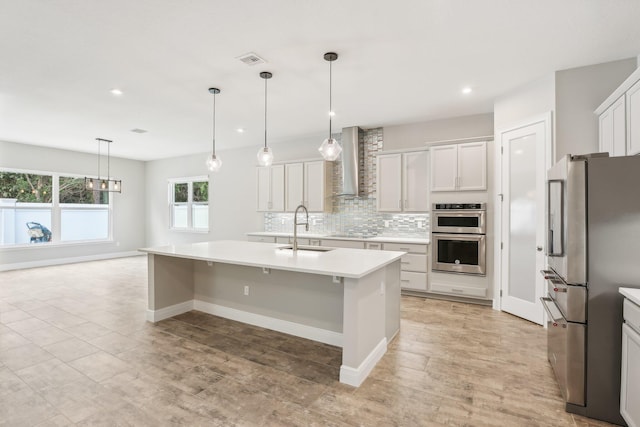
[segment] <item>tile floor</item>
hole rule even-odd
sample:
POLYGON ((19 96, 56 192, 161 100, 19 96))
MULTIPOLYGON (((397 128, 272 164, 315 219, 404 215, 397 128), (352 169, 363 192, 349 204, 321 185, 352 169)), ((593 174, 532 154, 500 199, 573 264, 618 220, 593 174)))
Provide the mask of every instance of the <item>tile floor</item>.
POLYGON ((608 425, 566 413, 546 357, 545 330, 524 320, 480 306, 403 296, 401 331, 380 363, 360 388, 343 385, 337 381, 341 357, 340 349, 193 311, 154 325, 145 321, 146 297, 146 257, 129 258, 0 273, 0 426, 124 425, 255 426, 598 426, 608 425))

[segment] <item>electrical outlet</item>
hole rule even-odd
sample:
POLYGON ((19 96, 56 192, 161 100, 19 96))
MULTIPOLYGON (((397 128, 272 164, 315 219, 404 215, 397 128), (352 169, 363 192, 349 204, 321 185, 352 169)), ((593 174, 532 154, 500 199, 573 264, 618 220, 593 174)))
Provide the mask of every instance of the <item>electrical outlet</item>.
POLYGON ((417 227, 419 228, 423 228, 423 221, 417 221, 417 227))
POLYGON ((390 223, 390 221, 388 220, 384 220, 384 227, 387 228, 389 227, 390 223))
POLYGON ((285 219, 283 218, 281 218, 281 225, 284 225, 285 223, 285 219))
POLYGON ((244 295, 247 296, 249 295, 249 287, 250 286, 246 285, 244 287, 244 295))

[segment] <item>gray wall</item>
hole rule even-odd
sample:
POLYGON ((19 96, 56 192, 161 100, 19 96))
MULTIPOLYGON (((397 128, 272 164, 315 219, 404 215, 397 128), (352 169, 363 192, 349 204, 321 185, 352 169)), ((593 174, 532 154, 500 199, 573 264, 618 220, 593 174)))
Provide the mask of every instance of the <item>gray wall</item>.
MULTIPOLYGON (((144 162, 111 157, 111 175, 122 180, 123 193, 113 195, 113 242, 80 244, 66 244, 51 246, 41 245, 22 248, 0 248, 0 264, 13 264, 52 261, 57 259, 87 257, 133 251, 145 245, 145 231, 144 202, 145 183, 144 174, 145 166, 144 162)), ((48 172, 69 173, 83 175, 95 175, 97 171, 97 155, 37 146, 0 141, 0 167, 48 172)))
POLYGON ((398 126, 390 126, 384 127, 384 143, 383 150, 407 149, 410 148, 423 147, 429 143, 438 141, 471 138, 481 136, 493 135, 493 113, 482 114, 466 116, 409 124, 398 126))
POLYGON ((555 76, 551 73, 536 80, 525 84, 496 99, 494 106, 494 115, 495 137, 499 139, 499 131, 508 129, 518 125, 529 118, 539 116, 555 109, 555 76))
MULTIPOLYGON (((217 152, 224 164, 218 172, 210 175, 210 228, 208 233, 174 231, 169 228, 168 180, 172 178, 207 175, 205 164, 208 153, 159 160, 147 162, 145 181, 146 185, 146 214, 147 246, 187 243, 210 240, 233 239, 246 239, 245 233, 263 230, 263 214, 256 211, 257 186, 255 186, 258 144, 254 147, 221 151, 217 152)), ((321 159, 317 150, 325 136, 317 135, 304 138, 299 140, 270 144, 274 152, 274 162, 280 162, 301 159, 321 159)))
POLYGON ((636 57, 622 60, 559 71, 555 75, 555 109, 556 129, 555 142, 556 160, 567 154, 578 154, 598 152, 598 119, 594 111, 636 68, 636 57))

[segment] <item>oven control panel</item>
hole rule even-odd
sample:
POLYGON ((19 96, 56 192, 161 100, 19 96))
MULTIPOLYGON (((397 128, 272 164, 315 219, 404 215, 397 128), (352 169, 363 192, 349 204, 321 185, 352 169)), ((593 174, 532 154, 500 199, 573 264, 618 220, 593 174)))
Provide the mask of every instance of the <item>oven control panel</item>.
POLYGON ((436 210, 486 210, 486 203, 437 203, 433 205, 433 209, 436 210))

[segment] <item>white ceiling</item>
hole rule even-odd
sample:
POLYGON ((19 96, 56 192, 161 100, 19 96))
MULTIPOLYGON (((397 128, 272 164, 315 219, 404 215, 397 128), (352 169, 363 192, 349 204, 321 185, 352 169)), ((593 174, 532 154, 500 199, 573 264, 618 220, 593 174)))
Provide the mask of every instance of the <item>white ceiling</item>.
POLYGON ((222 150, 242 146, 261 146, 264 136, 264 83, 258 72, 271 71, 274 75, 269 82, 269 143, 328 132, 328 65, 322 55, 333 50, 340 56, 333 66, 334 129, 355 125, 366 127, 388 126, 492 111, 495 97, 552 71, 636 56, 640 53, 640 2, 636 0, 285 0, 254 1, 188 0, 0 0, 0 140, 96 152, 95 136, 114 140, 111 155, 146 160, 204 152, 211 148, 212 95, 206 90, 214 85, 223 91, 217 97, 217 147, 222 150), (249 67, 236 58, 251 51, 264 58, 268 63, 249 67), (467 84, 475 89, 470 95, 462 95, 460 89, 467 84), (125 92, 119 98, 109 93, 113 87, 125 92), (144 134, 131 133, 134 128, 149 130, 144 134), (235 132, 239 126, 247 130, 242 134, 235 132))

